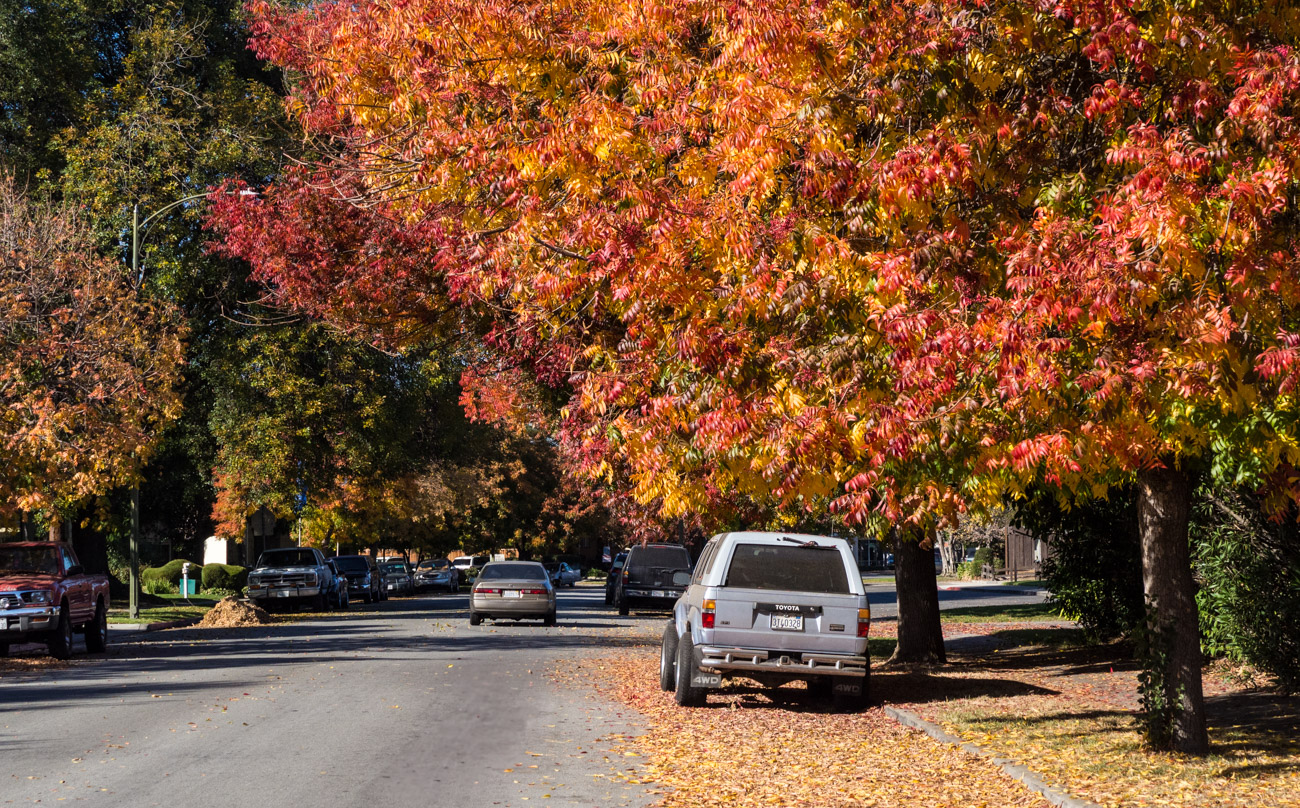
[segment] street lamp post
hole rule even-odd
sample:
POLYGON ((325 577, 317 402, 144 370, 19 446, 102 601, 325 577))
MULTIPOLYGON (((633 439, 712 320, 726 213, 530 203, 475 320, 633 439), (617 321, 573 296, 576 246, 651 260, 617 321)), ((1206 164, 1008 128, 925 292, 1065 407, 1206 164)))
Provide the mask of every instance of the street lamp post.
MULTIPOLYGON (((143 236, 147 236, 149 226, 160 216, 187 202, 209 197, 212 193, 188 195, 169 204, 148 215, 142 222, 138 203, 133 206, 131 253, 132 281, 136 284, 137 292, 141 289, 143 280, 140 265, 140 249, 143 236)), ((139 570, 139 546, 140 512, 139 498, 140 488, 137 468, 137 478, 134 482, 131 496, 130 571, 129 613, 132 619, 139 619, 139 595, 140 591, 139 570)), ((257 191, 245 190, 225 192, 243 197, 257 196, 257 191)))

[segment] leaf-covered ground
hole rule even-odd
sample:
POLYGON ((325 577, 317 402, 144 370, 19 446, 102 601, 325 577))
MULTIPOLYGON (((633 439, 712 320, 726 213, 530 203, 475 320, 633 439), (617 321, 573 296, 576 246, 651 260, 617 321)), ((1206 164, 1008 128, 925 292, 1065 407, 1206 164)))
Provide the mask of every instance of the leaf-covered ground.
POLYGON ((941 724, 949 731, 997 755, 1021 762, 1076 796, 1107 806, 1300 806, 1300 699, 1283 697, 1265 687, 1244 683, 1215 666, 1207 670, 1204 681, 1213 754, 1203 760, 1145 751, 1135 719, 1137 672, 1122 645, 1057 649, 1013 649, 959 659, 957 665, 930 675, 913 674, 892 679, 883 676, 879 695, 941 724))
POLYGON ((738 681, 711 695, 708 708, 681 709, 657 685, 657 649, 648 648, 622 652, 584 667, 584 677, 596 669, 599 688, 645 715, 651 729, 627 743, 645 760, 644 777, 663 787, 660 805, 670 808, 731 805, 829 808, 833 806, 948 806, 968 808, 983 806, 1041 806, 1047 803, 982 759, 903 727, 888 718, 879 707, 851 715, 832 714, 821 700, 812 699, 799 684, 773 691, 738 681))
MULTIPOLYGON (((1205 682, 1213 755, 1201 760, 1145 751, 1135 722, 1137 672, 1124 645, 1088 646, 1069 622, 972 622, 944 620, 952 664, 932 671, 874 671, 872 686, 875 699, 916 712, 995 756, 1019 761, 1072 795, 1106 806, 1300 807, 1300 699, 1282 697, 1268 688, 1268 681, 1243 681, 1239 673, 1220 665, 1207 668, 1205 682)), ((987 758, 975 757, 895 724, 877 707, 856 715, 835 715, 796 684, 772 692, 741 679, 711 697, 707 709, 681 710, 657 686, 657 645, 647 637, 644 647, 625 649, 594 664, 600 689, 646 716, 651 730, 627 743, 645 762, 642 777, 663 787, 660 804, 669 808, 709 805, 853 806, 1042 805, 1043 801, 1003 773, 987 758)), ((879 660, 892 648, 893 623, 873 624, 872 655, 879 660)))

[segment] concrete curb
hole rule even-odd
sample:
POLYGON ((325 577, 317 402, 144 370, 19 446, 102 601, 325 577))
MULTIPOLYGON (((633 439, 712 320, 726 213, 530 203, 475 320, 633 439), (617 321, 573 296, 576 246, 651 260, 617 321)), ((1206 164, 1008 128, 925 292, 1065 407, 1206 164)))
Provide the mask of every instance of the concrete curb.
POLYGON ((922 731, 939 741, 956 745, 964 751, 989 759, 1011 777, 1023 783, 1026 787, 1042 796, 1050 803, 1061 808, 1102 808, 1097 804, 1076 798, 1065 792, 1048 784, 1038 775, 1026 767, 1006 759, 995 757, 976 745, 965 742, 945 731, 940 727, 907 710, 886 706, 883 711, 890 717, 902 724, 922 731))
POLYGON ((965 586, 941 585, 937 588, 941 591, 966 591, 1043 596, 1049 594, 1049 590, 1043 587, 1006 585, 981 585, 965 586))

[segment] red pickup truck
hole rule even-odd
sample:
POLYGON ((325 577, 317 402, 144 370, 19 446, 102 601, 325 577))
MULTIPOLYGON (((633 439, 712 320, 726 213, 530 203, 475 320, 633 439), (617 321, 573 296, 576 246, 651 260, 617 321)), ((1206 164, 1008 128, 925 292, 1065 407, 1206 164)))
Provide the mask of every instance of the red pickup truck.
POLYGON ((0 656, 7 655, 10 643, 45 642, 52 656, 65 660, 72 655, 74 630, 84 632, 87 649, 93 653, 105 650, 108 636, 107 615, 109 604, 109 583, 106 575, 86 574, 70 544, 54 542, 0 543, 0 656))

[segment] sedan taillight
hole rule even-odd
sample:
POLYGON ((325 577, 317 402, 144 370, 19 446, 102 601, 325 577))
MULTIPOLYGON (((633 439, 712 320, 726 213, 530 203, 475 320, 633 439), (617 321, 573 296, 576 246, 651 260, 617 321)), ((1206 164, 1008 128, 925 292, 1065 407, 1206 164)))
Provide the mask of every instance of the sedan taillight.
POLYGON ((498 588, 486 587, 480 587, 475 589, 475 594, 499 594, 502 590, 498 588))
POLYGON ((521 590, 522 594, 531 595, 542 595, 547 594, 547 589, 526 589, 525 590, 521 590))

